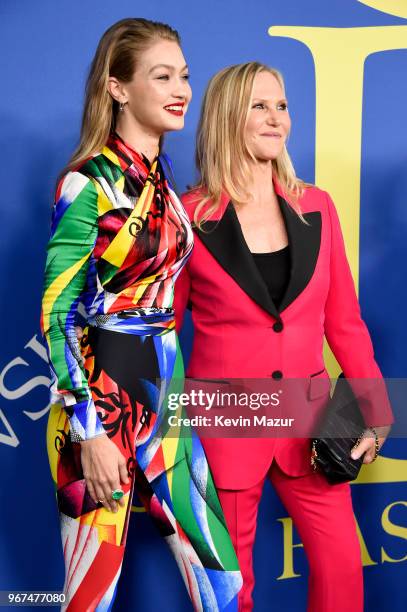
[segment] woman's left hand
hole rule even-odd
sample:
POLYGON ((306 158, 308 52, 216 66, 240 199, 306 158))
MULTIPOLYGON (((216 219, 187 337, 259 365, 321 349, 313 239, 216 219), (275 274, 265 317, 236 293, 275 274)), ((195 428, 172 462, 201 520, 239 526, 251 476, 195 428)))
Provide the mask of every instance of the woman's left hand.
MULTIPOLYGON (((371 463, 376 459, 375 452, 375 435, 371 428, 365 429, 365 431, 358 445, 353 447, 351 454, 352 459, 357 459, 365 453, 363 459, 363 464, 367 464, 371 463)), ((391 428, 390 424, 385 426, 374 427, 378 435, 379 448, 378 451, 379 452, 391 428)))

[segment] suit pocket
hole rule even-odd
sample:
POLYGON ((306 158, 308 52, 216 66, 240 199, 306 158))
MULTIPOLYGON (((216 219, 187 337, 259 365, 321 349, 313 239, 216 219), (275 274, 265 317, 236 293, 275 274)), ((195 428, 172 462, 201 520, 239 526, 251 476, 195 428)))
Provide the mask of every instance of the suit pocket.
POLYGON ((313 400, 324 396, 328 396, 331 388, 331 384, 330 379, 327 372, 325 368, 322 370, 310 375, 309 379, 308 390, 308 399, 313 400))

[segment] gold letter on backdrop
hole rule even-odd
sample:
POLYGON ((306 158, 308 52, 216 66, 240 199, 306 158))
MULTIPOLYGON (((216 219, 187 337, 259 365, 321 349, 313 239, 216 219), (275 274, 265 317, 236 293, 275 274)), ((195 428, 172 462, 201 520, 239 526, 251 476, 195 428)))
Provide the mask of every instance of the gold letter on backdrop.
MULTIPOLYGON (((358 281, 360 206, 361 142, 364 63, 369 55, 383 51, 407 49, 407 26, 395 26, 364 27, 346 28, 286 26, 271 26, 268 31, 270 36, 291 38, 305 44, 311 52, 315 64, 316 101, 315 183, 330 193, 338 209, 347 249, 348 256, 356 286, 358 281)), ((405 481, 406 462, 401 460, 379 457, 374 466, 366 471, 363 467, 356 482, 388 482, 405 481)), ((386 4, 390 11, 401 8, 402 2, 378 0, 364 3, 381 10, 386 4)), ((327 359, 331 375, 338 374, 339 368, 330 352, 327 359)))
POLYGON ((358 0, 359 2, 382 12, 400 17, 407 19, 407 7, 406 0, 358 0))
MULTIPOLYGON (((407 528, 396 524, 390 521, 389 514, 390 511, 393 506, 401 505, 407 508, 407 501, 397 501, 388 505, 384 510, 382 516, 382 525, 385 532, 389 534, 402 539, 407 542, 407 528)), ((389 556, 386 552, 382 546, 381 552, 382 554, 382 562, 402 562, 407 560, 407 554, 403 557, 399 559, 395 559, 389 556)))
POLYGON ((360 189, 361 143, 364 62, 369 55, 383 51, 407 48, 407 26, 340 28, 325 28, 282 26, 274 26, 269 29, 269 35, 292 38, 304 43, 310 50, 314 59, 316 87, 316 133, 315 152, 316 158, 315 183, 328 191, 337 205, 346 242, 351 267, 356 281, 358 276, 360 189))
POLYGON ((294 572, 294 561, 293 556, 294 548, 299 548, 303 547, 303 543, 293 544, 293 523, 291 517, 283 517, 285 518, 276 519, 281 522, 283 526, 283 540, 284 564, 283 573, 276 579, 279 580, 301 576, 294 572))

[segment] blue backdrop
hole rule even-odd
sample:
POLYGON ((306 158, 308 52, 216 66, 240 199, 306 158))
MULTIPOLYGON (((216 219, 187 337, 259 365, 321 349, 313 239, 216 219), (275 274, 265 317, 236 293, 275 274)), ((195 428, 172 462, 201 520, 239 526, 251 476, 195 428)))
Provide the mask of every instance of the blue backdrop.
MULTIPOLYGON (((336 118, 318 104, 318 68, 309 47, 298 39, 268 34, 270 26, 296 26, 343 29, 375 28, 395 39, 404 32, 405 48, 399 43, 366 55, 363 78, 363 105, 361 109, 361 147, 348 156, 332 142, 328 153, 334 182, 340 190, 346 164, 360 168, 360 212, 349 208, 345 199, 339 205, 344 218, 361 218, 358 235, 359 291, 363 314, 372 335, 379 364, 387 377, 407 377, 406 273, 407 249, 406 103, 407 99, 407 6, 405 0, 287 0, 283 3, 269 0, 192 3, 185 0, 143 3, 125 0, 115 4, 98 0, 56 2, 51 0, 10 2, 2 0, 0 7, 0 35, 2 92, 0 99, 1 183, 0 227, 3 232, 0 244, 1 287, 0 440, 2 502, 0 506, 1 535, 0 590, 59 590, 63 585, 63 566, 57 515, 45 446, 49 374, 39 332, 40 299, 54 181, 77 142, 86 74, 99 38, 109 25, 124 17, 139 16, 168 22, 182 34, 184 52, 190 67, 193 96, 184 131, 167 137, 166 149, 174 163, 179 189, 194 181, 193 153, 195 131, 202 94, 209 77, 226 65, 255 59, 278 67, 285 77, 293 125, 289 147, 298 175, 310 183, 316 180, 316 160, 326 164, 327 156, 315 146, 319 111, 333 123, 352 114, 351 79, 345 86, 336 118)), ((352 486, 356 517, 360 528, 365 574, 367 612, 376 612, 385 608, 397 612, 407 612, 407 535, 407 446, 405 440, 389 440, 383 451, 384 460, 352 486)), ((270 610, 305 610, 307 571, 305 555, 287 513, 270 487, 266 487, 261 506, 255 553, 255 609, 259 612, 270 610)), ((190 611, 190 605, 175 564, 143 512, 133 512, 122 580, 126 580, 126 602, 118 595, 114 609, 190 611)), ((188 358, 191 330, 188 320, 181 337, 188 358)), ((349 62, 350 48, 338 52, 336 62, 349 62)), ((332 88, 335 84, 336 64, 332 65, 332 88)))

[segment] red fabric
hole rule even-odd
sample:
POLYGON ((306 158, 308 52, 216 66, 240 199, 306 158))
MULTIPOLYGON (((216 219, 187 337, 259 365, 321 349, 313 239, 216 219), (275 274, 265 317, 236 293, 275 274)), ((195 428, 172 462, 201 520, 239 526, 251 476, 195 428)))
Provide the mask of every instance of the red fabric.
MULTIPOLYGON (((296 478, 288 477, 274 462, 267 475, 283 504, 290 515, 301 539, 309 563, 308 594, 308 602, 307 611, 312 612, 341 612, 348 610, 355 612, 363 612, 363 574, 360 548, 353 511, 349 483, 330 485, 321 474, 315 473, 296 478)), ((239 594, 239 612, 249 612, 253 609, 252 592, 254 585, 254 578, 252 564, 252 551, 255 535, 257 511, 264 480, 264 479, 249 489, 236 491, 218 489, 218 493, 232 541, 237 554, 244 584, 239 594)), ((294 560, 298 553, 294 552, 294 560)))
MULTIPOLYGON (((313 276, 305 288, 291 304, 280 313, 285 328, 278 334, 273 329, 274 317, 252 300, 230 275, 222 267, 203 244, 196 232, 193 252, 176 282, 174 304, 178 330, 182 326, 183 315, 188 302, 192 305, 194 336, 191 358, 186 374, 190 377, 203 378, 269 378, 274 370, 281 370, 286 378, 308 379, 311 392, 315 372, 321 378, 328 378, 323 359, 323 340, 325 335, 346 377, 356 379, 381 379, 382 375, 376 362, 369 333, 362 319, 353 280, 347 259, 338 217, 333 203, 328 194, 315 187, 307 187, 300 203, 302 213, 317 211, 321 213, 322 224, 319 254, 313 276)), ((202 440, 217 488, 243 489, 253 486, 264 477, 274 457, 286 475, 299 476, 311 473, 309 439, 248 439, 218 438, 202 440)), ((367 425, 383 425, 393 423, 393 417, 386 393, 368 395, 362 406, 367 425)), ((327 390, 324 395, 310 393, 303 410, 321 411, 329 395, 327 390)), ((196 193, 183 195, 183 203, 191 220, 200 195, 196 193)), ((212 221, 221 218, 229 199, 225 193, 218 213, 212 216, 212 221)), ((275 181, 275 191, 284 197, 279 185, 275 181)))
POLYGON ((89 612, 94 611, 117 574, 122 562, 125 547, 112 544, 102 541, 99 549, 86 575, 71 600, 67 608, 67 612, 89 612))

